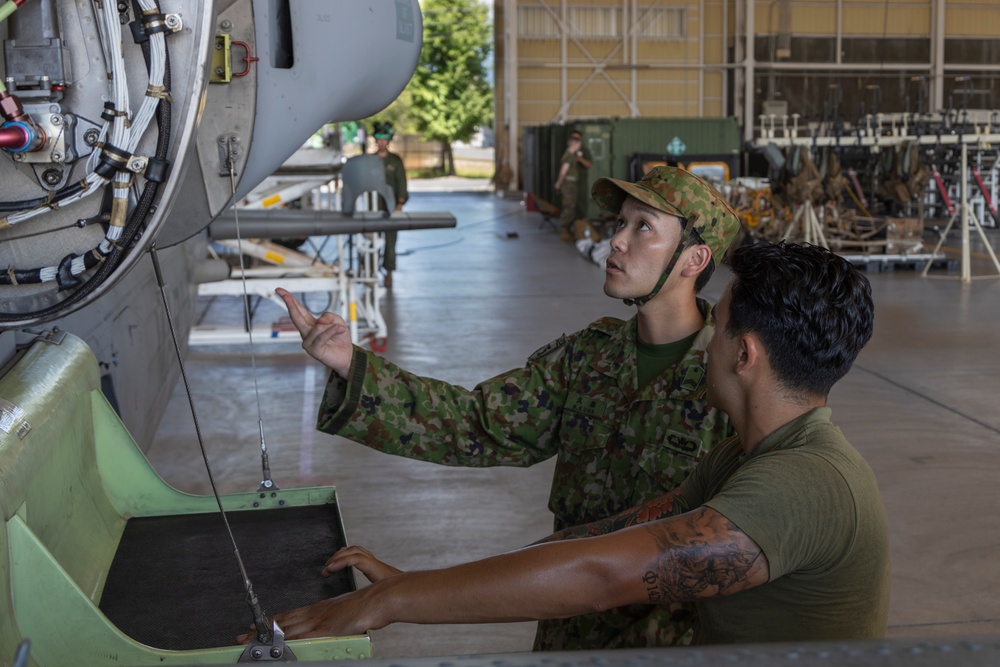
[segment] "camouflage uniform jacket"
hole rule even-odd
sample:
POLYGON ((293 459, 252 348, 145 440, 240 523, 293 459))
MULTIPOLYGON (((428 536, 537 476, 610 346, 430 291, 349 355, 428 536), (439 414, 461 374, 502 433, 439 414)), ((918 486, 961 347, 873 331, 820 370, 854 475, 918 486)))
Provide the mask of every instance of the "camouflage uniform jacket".
MULTIPOLYGON (((375 355, 356 347, 348 381, 332 373, 319 413, 318 429, 351 439, 384 452, 447 465, 481 467, 499 465, 528 466, 557 456, 549 506, 555 517, 555 530, 599 520, 675 489, 686 476, 703 452, 732 432, 726 416, 705 406, 705 349, 715 327, 708 321, 681 362, 641 391, 637 391, 636 358, 636 321, 602 318, 581 331, 561 338, 535 352, 524 366, 480 383, 472 391, 437 380, 414 375, 375 355)), ((535 648, 552 650, 669 645, 689 639, 691 607, 637 605, 602 613, 540 623, 535 648)), ((707 315, 708 305, 699 299, 699 306, 707 315)))

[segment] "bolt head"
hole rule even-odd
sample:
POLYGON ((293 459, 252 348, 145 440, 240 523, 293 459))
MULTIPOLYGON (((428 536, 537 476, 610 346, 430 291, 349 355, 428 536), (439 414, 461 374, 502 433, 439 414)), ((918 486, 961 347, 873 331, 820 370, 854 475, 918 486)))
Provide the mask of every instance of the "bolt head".
POLYGON ((215 69, 215 73, 220 76, 222 76, 224 73, 224 69, 221 67, 219 67, 215 69))
POLYGON ((261 649, 259 648, 255 648, 251 650, 251 657, 256 660, 258 660, 262 657, 263 653, 261 649))
POLYGON ((63 120, 62 115, 54 114, 50 117, 50 121, 53 125, 58 126, 62 124, 63 120))
POLYGON ((275 646, 270 649, 270 656, 275 659, 281 658, 282 652, 280 647, 275 646))
POLYGON ((57 162, 59 162, 63 160, 63 156, 61 153, 57 152, 52 152, 51 157, 52 161, 57 162))

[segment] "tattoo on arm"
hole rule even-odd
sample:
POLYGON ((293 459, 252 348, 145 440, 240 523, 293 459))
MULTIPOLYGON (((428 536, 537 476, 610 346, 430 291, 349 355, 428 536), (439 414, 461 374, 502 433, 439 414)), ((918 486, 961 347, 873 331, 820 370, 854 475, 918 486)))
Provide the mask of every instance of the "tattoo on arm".
POLYGON ((689 600, 731 594, 766 582, 768 571, 766 558, 758 546, 734 524, 721 514, 709 508, 702 508, 649 528, 649 532, 657 544, 659 553, 644 575, 643 580, 651 603, 689 600))

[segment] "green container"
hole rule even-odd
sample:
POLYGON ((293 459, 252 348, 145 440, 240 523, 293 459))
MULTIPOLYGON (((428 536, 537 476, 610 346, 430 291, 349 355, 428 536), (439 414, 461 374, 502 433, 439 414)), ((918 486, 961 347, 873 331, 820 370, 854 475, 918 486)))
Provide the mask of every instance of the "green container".
POLYGON ((591 219, 599 219, 603 213, 592 200, 591 193, 591 187, 594 181, 602 177, 617 177, 613 167, 612 135, 614 126, 612 121, 581 121, 573 125, 583 134, 583 141, 590 151, 592 158, 593 165, 588 171, 588 183, 579 188, 579 198, 578 209, 585 212, 586 216, 591 219))
POLYGON ((590 186, 597 178, 608 176, 625 180, 636 180, 641 177, 646 166, 661 163, 689 166, 693 162, 725 163, 729 178, 736 178, 741 144, 739 126, 735 118, 617 118, 613 119, 584 119, 565 124, 554 124, 525 128, 525 189, 559 206, 560 202, 553 186, 568 133, 574 128, 580 130, 593 158, 593 166, 588 172, 588 184, 580 189, 579 207, 593 220, 609 217, 591 199, 590 186))
POLYGON ((628 174, 628 156, 638 154, 658 154, 685 163, 690 160, 722 156, 737 157, 741 146, 738 124, 734 118, 690 118, 668 119, 646 118, 626 118, 614 121, 613 131, 615 154, 614 170, 616 174, 628 174))

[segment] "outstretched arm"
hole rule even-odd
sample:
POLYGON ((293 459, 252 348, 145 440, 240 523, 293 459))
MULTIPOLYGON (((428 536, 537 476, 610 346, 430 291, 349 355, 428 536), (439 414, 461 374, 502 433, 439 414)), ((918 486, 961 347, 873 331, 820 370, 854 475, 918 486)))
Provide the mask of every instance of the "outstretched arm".
POLYGON ((683 512, 686 508, 686 503, 680 493, 680 487, 668 493, 624 511, 616 515, 587 524, 571 527, 552 534, 535 543, 535 544, 603 535, 629 527, 665 518, 683 512))
POLYGON ((356 634, 398 622, 421 623, 468 623, 507 622, 567 617, 629 604, 689 600, 732 594, 767 582, 769 564, 759 547, 724 516, 705 506, 691 512, 593 538, 536 545, 492 558, 440 570, 409 572, 385 578, 362 590, 276 616, 288 639, 335 635, 356 634))

